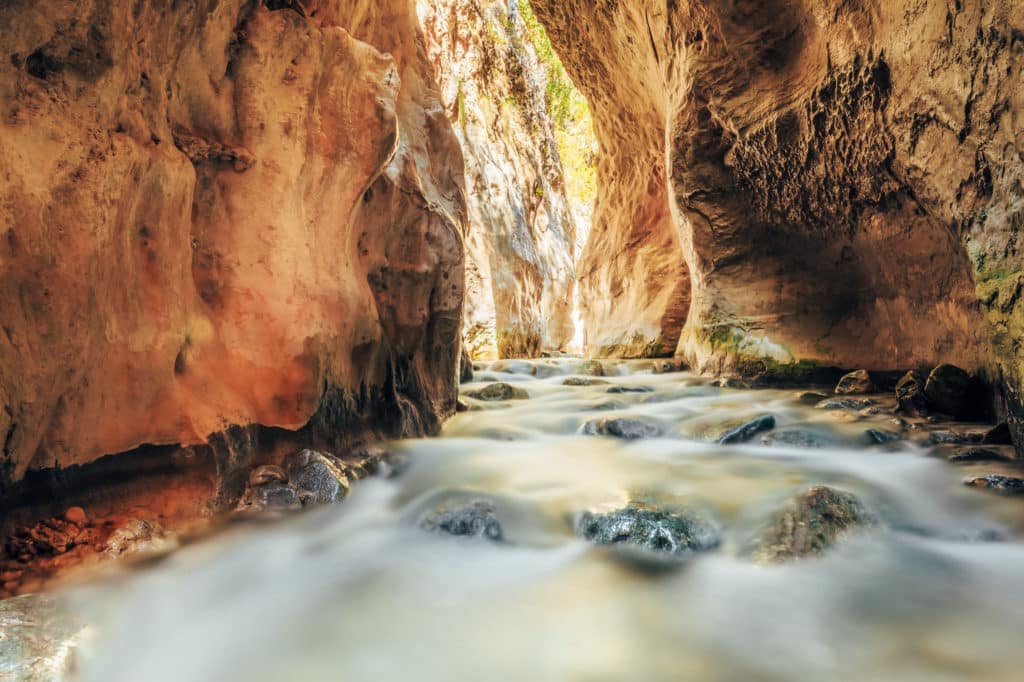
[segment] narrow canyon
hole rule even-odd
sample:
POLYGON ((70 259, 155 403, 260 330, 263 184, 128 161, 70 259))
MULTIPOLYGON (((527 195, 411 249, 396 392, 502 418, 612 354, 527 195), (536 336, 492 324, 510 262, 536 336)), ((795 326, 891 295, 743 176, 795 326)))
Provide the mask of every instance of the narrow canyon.
MULTIPOLYGON (((793 485, 779 528, 812 524, 812 536, 765 533, 734 555, 774 564, 825 552, 849 529, 934 527, 1015 547, 1023 516, 1005 502, 1024 489, 1024 257, 1017 242, 1024 224, 1024 4, 1016 0, 245 0, 9 0, 0 3, 0 578, 0 598, 47 590, 73 568, 111 557, 181 546, 252 511, 290 511, 346 497, 412 468, 386 505, 353 498, 355 515, 425 504, 420 529, 503 541, 544 514, 579 515, 568 535, 598 545, 638 544, 644 570, 659 573, 664 557, 736 549, 748 499, 793 485), (664 483, 662 463, 630 469, 629 457, 665 443, 735 448, 766 480, 736 484, 729 460, 691 463, 709 482, 708 499, 673 512, 645 493, 664 483), (946 491, 920 452, 970 467, 968 484, 926 500, 928 486, 946 491), (581 488, 629 477, 628 499, 606 515, 581 488), (573 492, 528 509, 501 488, 573 492), (858 451, 847 464, 804 462, 805 451, 858 451), (971 487, 1006 493, 995 502, 961 502, 971 487), (442 504, 432 494, 461 477, 468 482, 442 504), (898 496, 878 481, 884 473, 909 479, 898 496), (798 453, 758 460, 753 447, 798 453), (526 468, 488 460, 505 449, 526 468)), ((836 673, 805 661, 780 676, 725 654, 711 663, 692 652, 689 671, 725 670, 718 679, 792 679, 836 673)), ((588 675, 588 664, 509 662, 509 671, 588 675)), ((919 660, 876 669, 866 658, 851 679, 878 679, 878 672, 933 670, 919 660)), ((487 678, 483 668, 428 668, 424 679, 487 678)), ((663 670, 650 661, 604 672, 659 680, 663 670)), ((537 523, 522 545, 547 548, 555 521, 537 523)), ((900 549, 878 550, 878 575, 896 577, 900 549)), ((692 644, 715 633, 665 628, 692 644)), ((999 612, 994 619, 1012 632, 1024 615, 999 612)), ((81 679, 121 679, 97 663, 81 679)), ((527 599, 512 628, 532 629, 527 599)), ((411 602, 436 607, 406 581, 411 602)), ((408 563, 379 565, 404 577, 408 563)), ((213 666, 189 679, 217 679, 213 666)), ((821 593, 843 598, 831 581, 821 593)))

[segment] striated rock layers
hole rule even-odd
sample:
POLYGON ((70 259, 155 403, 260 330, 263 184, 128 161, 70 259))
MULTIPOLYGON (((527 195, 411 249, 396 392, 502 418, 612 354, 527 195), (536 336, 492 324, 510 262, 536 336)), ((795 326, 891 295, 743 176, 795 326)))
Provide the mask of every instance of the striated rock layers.
POLYGON ((580 268, 588 336, 599 343, 626 305, 663 324, 636 330, 639 340, 671 339, 685 317, 677 352, 705 371, 753 373, 828 365, 892 369, 951 362, 969 369, 990 367, 1001 373, 1018 415, 1024 370, 1019 343, 1024 334, 1021 258, 1017 241, 1023 223, 1024 5, 1014 0, 963 3, 944 0, 866 1, 707 0, 692 2, 537 0, 532 4, 566 65, 590 100, 603 156, 594 229, 580 268))
POLYGON ((541 349, 564 350, 573 337, 572 303, 575 280, 573 261, 575 226, 566 195, 563 172, 545 99, 545 72, 525 32, 524 22, 504 0, 420 0, 419 7, 430 55, 440 83, 441 97, 463 148, 469 218, 466 241, 467 275, 464 338, 474 359, 536 357, 541 349))
POLYGON ((0 437, 3 479, 19 479, 27 469, 80 463, 147 443, 201 443, 232 424, 257 424, 296 429, 308 424, 315 439, 328 441, 437 431, 441 418, 453 412, 464 277, 461 233, 465 219, 461 153, 438 98, 413 4, 404 0, 131 2, 14 0, 0 4, 0 437))

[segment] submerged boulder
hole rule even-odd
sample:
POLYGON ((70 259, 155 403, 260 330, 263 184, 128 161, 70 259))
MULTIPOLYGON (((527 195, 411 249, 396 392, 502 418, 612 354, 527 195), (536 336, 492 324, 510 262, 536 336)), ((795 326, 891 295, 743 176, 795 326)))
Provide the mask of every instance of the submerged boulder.
POLYGON ((901 439, 901 434, 887 430, 875 429, 866 429, 865 436, 868 442, 873 445, 881 445, 893 443, 901 439))
POLYGON ((740 425, 729 429, 719 436, 716 441, 719 444, 735 444, 747 442, 751 440, 757 435, 775 428, 776 422, 774 416, 768 415, 761 415, 740 425))
POLYGON ((877 390, 868 372, 862 369, 847 374, 842 377, 835 388, 834 392, 838 395, 848 395, 874 393, 877 390))
POLYGON ((583 375, 601 377, 606 376, 606 371, 604 366, 599 360, 590 360, 583 362, 578 372, 583 375))
POLYGON ((638 502, 631 502, 626 507, 607 513, 584 512, 576 525, 576 535, 599 545, 623 545, 648 552, 661 554, 676 558, 682 558, 693 553, 715 549, 720 543, 720 533, 717 525, 695 512, 684 509, 666 509, 638 502))
POLYGON ((561 384, 565 386, 581 387, 597 385, 605 385, 609 383, 608 381, 589 377, 571 376, 565 379, 561 384))
POLYGON ((646 386, 611 386, 606 392, 610 394, 633 394, 654 393, 654 388, 646 386))
POLYGON ((663 429, 657 424, 639 419, 627 418, 604 418, 586 422, 581 429, 581 433, 585 435, 595 435, 608 436, 628 440, 634 440, 657 437, 663 435, 663 429))
POLYGON ((500 382, 491 384, 479 390, 469 392, 465 395, 483 401, 495 401, 522 400, 530 398, 528 392, 520 388, 504 382, 500 382))
POLYGON ((970 376, 963 370, 955 366, 947 364, 936 367, 929 375, 924 388, 924 393, 930 407, 939 412, 953 416, 959 416, 965 414, 968 410, 968 399, 971 381, 970 376))
POLYGON ((851 529, 871 525, 875 522, 858 498, 853 494, 826 486, 815 486, 791 499, 763 528, 756 541, 752 553, 754 560, 763 563, 779 563, 821 554, 836 543, 843 534, 851 529))
POLYGON ((418 527, 430 532, 459 536, 483 538, 497 542, 504 540, 504 533, 493 503, 484 499, 474 499, 472 500, 449 500, 441 503, 420 518, 418 527))
POLYGON ((784 446, 806 448, 821 448, 834 444, 838 440, 833 436, 813 428, 797 427, 783 429, 766 432, 760 439, 760 444, 772 446, 784 446))
POLYGON ((825 410, 862 410, 875 404, 871 399, 860 399, 846 398, 844 399, 829 399, 817 404, 815 408, 825 410))

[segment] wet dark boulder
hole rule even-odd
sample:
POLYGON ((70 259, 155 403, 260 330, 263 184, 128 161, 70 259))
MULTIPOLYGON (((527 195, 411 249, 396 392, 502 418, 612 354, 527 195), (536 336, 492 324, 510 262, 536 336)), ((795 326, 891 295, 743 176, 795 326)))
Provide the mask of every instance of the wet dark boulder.
POLYGON ((491 384, 479 390, 466 393, 467 396, 479 400, 492 402, 497 401, 520 400, 528 399, 529 395, 527 391, 523 389, 504 382, 500 382, 491 384))
POLYGON ((836 543, 846 532, 856 528, 873 525, 876 521, 856 496, 848 492, 825 486, 815 486, 795 496, 765 524, 754 544, 751 554, 755 561, 762 563, 779 563, 822 554, 836 543))
POLYGON ((799 427, 791 427, 784 429, 778 429, 767 432, 760 439, 760 444, 771 446, 783 446, 805 448, 822 448, 835 444, 838 439, 816 429, 799 427))
POLYGON ((808 405, 816 405, 823 401, 828 400, 829 396, 824 393, 813 391, 798 393, 797 399, 801 404, 808 405))
POLYGON ((913 416, 927 416, 928 412, 927 400, 924 391, 925 381, 921 374, 915 371, 910 371, 898 380, 895 389, 897 401, 897 410, 902 413, 913 416))
POLYGON ((653 393, 654 391, 653 387, 643 386, 613 386, 606 390, 610 394, 640 394, 653 393))
POLYGON ((929 375, 925 384, 924 393, 930 408, 941 413, 953 416, 960 416, 966 414, 970 408, 968 403, 971 386, 970 376, 963 370, 955 366, 946 364, 936 367, 929 375))
POLYGON ((717 443, 722 445, 743 443, 749 441, 759 434, 774 429, 776 424, 775 417, 770 415, 761 415, 744 423, 729 429, 720 435, 716 440, 717 443))
POLYGON ((583 435, 606 436, 627 440, 635 440, 658 437, 664 434, 661 425, 644 420, 629 418, 604 418, 590 421, 584 424, 580 431, 583 435))
POLYGON ((504 532, 493 503, 484 499, 465 500, 461 499, 442 502, 421 517, 418 524, 420 528, 429 532, 465 537, 482 538, 497 542, 504 541, 504 532))
POLYGON ((834 391, 836 395, 851 395, 872 393, 877 390, 868 372, 862 369, 844 375, 839 381, 834 391))
POLYGON ((869 429, 865 431, 865 437, 870 445, 882 445, 894 443, 901 439, 901 434, 887 430, 875 429, 869 429))
POLYGON ((283 467, 287 474, 290 485, 295 489, 300 500, 304 506, 311 504, 327 504, 339 501, 348 495, 350 484, 343 464, 329 454, 309 449, 305 449, 285 457, 283 467))
POLYGON ((1009 427, 1007 422, 1001 422, 986 432, 982 438, 982 444, 989 445, 1012 445, 1013 443, 1009 427))
POLYGON ((964 480, 965 485, 973 487, 986 489, 1005 494, 1019 495, 1024 493, 1024 479, 995 474, 989 474, 984 476, 974 477, 970 477, 964 480))
POLYGON ((576 524, 576 535, 598 545, 627 547, 674 558, 684 558, 696 552, 708 551, 719 546, 721 540, 718 525, 692 510, 677 508, 663 508, 638 502, 631 502, 626 507, 606 513, 584 512, 576 524))

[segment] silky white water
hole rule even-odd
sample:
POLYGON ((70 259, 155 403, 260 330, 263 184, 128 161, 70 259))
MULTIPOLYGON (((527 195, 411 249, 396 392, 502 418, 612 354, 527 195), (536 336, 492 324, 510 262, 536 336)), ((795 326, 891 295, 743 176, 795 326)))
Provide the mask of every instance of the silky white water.
POLYGON ((576 360, 502 363, 507 372, 481 371, 468 391, 499 379, 527 389, 531 399, 487 405, 451 419, 442 437, 393 444, 411 457, 411 468, 398 478, 361 480, 346 501, 271 524, 244 524, 181 549, 160 561, 71 589, 68 607, 90 625, 75 657, 76 678, 89 681, 274 680, 1009 680, 1024 680, 1024 547, 1019 540, 1024 501, 963 487, 963 476, 999 470, 990 466, 955 467, 930 454, 918 431, 892 446, 869 446, 865 429, 893 429, 891 413, 864 418, 850 410, 820 410, 797 401, 797 390, 729 390, 688 374, 651 374, 650 363, 605 363, 609 383, 575 388, 561 383, 579 364, 576 360), (573 517, 583 510, 613 508, 637 495, 685 503, 714 517, 722 530, 722 545, 670 571, 644 572, 573 536, 573 517), (825 556, 772 567, 755 564, 744 553, 753 535, 787 497, 819 483, 856 493, 882 523, 847 536, 825 556), (493 500, 505 533, 505 543, 427 533, 416 524, 424 512, 452 495, 493 500), (723 446, 711 442, 723 425, 761 414, 775 415, 777 433, 798 430, 813 447, 761 443, 723 446), (576 433, 587 420, 609 416, 639 416, 661 425, 667 436, 632 442, 576 433), (609 394, 611 385, 652 388, 650 393, 609 394))

